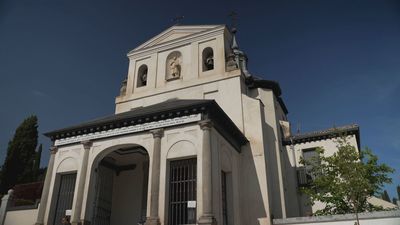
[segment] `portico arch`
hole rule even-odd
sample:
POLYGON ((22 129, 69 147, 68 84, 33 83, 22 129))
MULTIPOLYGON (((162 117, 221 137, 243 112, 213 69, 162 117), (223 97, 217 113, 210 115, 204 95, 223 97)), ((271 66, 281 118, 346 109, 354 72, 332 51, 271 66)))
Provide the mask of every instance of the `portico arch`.
POLYGON ((87 211, 87 217, 91 222, 92 225, 132 225, 143 224, 146 219, 149 167, 149 156, 148 152, 143 146, 135 144, 122 144, 106 148, 98 153, 93 160, 90 171, 91 176, 89 185, 87 209, 92 209, 87 211))

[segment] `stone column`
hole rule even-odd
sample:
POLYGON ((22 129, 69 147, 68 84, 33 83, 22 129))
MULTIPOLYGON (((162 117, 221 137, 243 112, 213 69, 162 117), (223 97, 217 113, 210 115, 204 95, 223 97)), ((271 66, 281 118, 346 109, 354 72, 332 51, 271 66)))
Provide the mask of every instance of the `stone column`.
POLYGON ((15 192, 11 189, 9 189, 7 194, 3 196, 1 200, 0 215, 0 225, 4 225, 5 220, 6 216, 8 210, 11 205, 11 203, 13 200, 13 192, 15 192))
POLYGON ((153 135, 154 141, 152 159, 152 166, 150 190, 150 209, 149 216, 146 221, 145 225, 160 225, 159 214, 158 215, 159 207, 159 185, 160 177, 160 163, 161 143, 161 139, 163 135, 163 129, 156 129, 150 131, 153 135))
POLYGON ((81 165, 79 178, 78 182, 78 186, 76 192, 75 192, 77 197, 76 200, 75 209, 74 207, 72 217, 71 219, 71 223, 72 225, 76 225, 81 224, 81 215, 83 200, 83 196, 86 179, 88 160, 88 158, 91 146, 92 146, 92 142, 90 141, 83 141, 82 144, 84 149, 83 150, 83 155, 81 165))
POLYGON ((55 156, 58 150, 58 148, 54 146, 53 145, 50 149, 50 153, 51 153, 45 178, 40 203, 39 205, 37 217, 35 225, 42 225, 44 224, 44 220, 45 212, 47 208, 47 204, 52 177, 54 165, 55 156))
POLYGON ((202 190, 203 198, 202 207, 203 205, 203 215, 198 219, 198 224, 202 224, 207 225, 216 224, 216 221, 213 215, 212 202, 213 198, 212 193, 212 163, 211 154, 212 156, 211 147, 211 132, 212 124, 211 120, 207 119, 199 122, 200 127, 203 131, 202 146, 202 159, 201 163, 202 171, 202 177, 201 177, 203 185, 201 189, 202 190))

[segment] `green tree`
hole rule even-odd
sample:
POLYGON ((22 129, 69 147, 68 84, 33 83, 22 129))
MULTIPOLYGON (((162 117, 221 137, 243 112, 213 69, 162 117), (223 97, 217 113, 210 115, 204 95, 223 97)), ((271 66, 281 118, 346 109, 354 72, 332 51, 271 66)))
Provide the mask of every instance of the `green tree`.
POLYGON ((390 198, 386 190, 385 189, 381 196, 383 200, 388 201, 386 202, 390 202, 390 198))
POLYGON ((337 139, 337 150, 332 156, 325 156, 322 148, 317 149, 318 155, 308 160, 301 159, 301 162, 310 169, 308 174, 313 178, 309 186, 302 188, 302 192, 309 196, 311 202, 320 201, 326 204, 325 208, 316 212, 317 215, 326 215, 350 213, 355 213, 358 223, 358 213, 362 212, 375 210, 377 208, 367 202, 367 198, 378 193, 385 183, 391 183, 391 178, 387 175, 395 170, 384 164, 378 164, 378 158, 368 149, 358 152, 355 147, 348 142, 344 136, 337 139))
POLYGON ((37 157, 36 148, 38 140, 38 125, 37 123, 38 121, 36 116, 30 116, 23 121, 16 130, 13 138, 10 142, 9 140, 6 158, 4 163, 2 169, 0 184, 0 193, 6 193, 8 189, 12 188, 15 184, 35 181, 35 175, 37 172, 33 169, 35 165, 35 158, 37 157))
POLYGON ((400 199, 400 185, 397 186, 397 191, 398 199, 400 199))
POLYGON ((43 148, 42 144, 40 144, 37 149, 33 159, 33 165, 32 169, 33 175, 32 173, 33 178, 35 181, 39 179, 40 173, 40 164, 41 160, 42 146, 43 148))

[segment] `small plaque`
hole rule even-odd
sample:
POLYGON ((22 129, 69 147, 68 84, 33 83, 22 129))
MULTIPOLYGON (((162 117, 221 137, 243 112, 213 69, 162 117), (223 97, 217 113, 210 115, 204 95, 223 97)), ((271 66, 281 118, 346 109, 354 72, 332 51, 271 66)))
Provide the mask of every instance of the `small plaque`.
POLYGON ((65 216, 71 216, 72 215, 72 211, 73 210, 69 209, 65 211, 65 216))
POLYGON ((187 204, 187 208, 196 208, 196 201, 188 201, 187 204))

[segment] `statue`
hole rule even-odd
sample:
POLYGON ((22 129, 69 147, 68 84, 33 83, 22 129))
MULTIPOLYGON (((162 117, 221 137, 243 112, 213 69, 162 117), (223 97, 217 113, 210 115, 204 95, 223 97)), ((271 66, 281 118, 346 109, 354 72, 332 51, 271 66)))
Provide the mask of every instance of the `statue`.
POLYGON ((126 78, 122 83, 120 90, 120 96, 122 96, 126 95, 127 80, 126 78))
POLYGON ((232 71, 233 70, 238 69, 238 65, 235 59, 235 55, 231 53, 230 53, 227 58, 227 62, 226 66, 228 71, 232 71))
POLYGON ((170 61, 169 65, 171 78, 179 78, 180 76, 181 68, 179 62, 179 58, 177 56, 173 56, 170 61))

